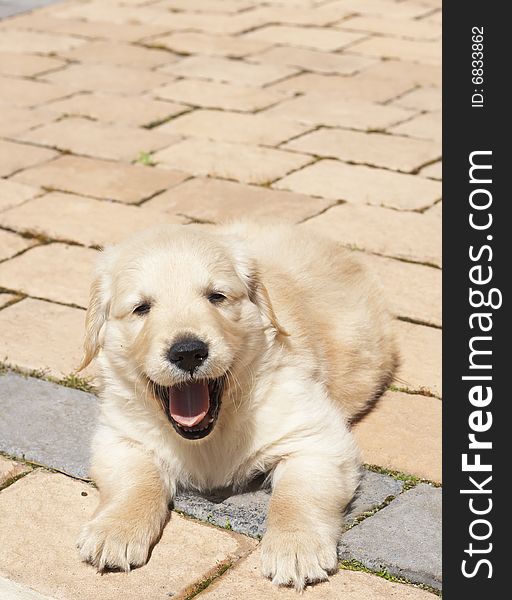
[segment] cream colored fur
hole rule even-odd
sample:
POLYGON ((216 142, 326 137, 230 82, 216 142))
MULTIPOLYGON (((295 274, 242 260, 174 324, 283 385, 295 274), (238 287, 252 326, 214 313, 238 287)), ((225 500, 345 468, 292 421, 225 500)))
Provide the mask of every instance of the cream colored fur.
POLYGON ((397 361, 389 317, 382 303, 380 290, 351 254, 336 244, 286 226, 261 227, 242 223, 223 227, 163 226, 140 234, 102 253, 88 311, 84 366, 98 354, 102 383, 100 424, 93 443, 92 475, 99 487, 101 502, 92 520, 82 530, 79 541, 81 557, 100 569, 117 567, 125 570, 144 564, 168 517, 167 505, 180 485, 202 490, 231 485, 240 487, 259 472, 269 472, 273 490, 269 508, 267 531, 261 545, 261 571, 276 583, 302 589, 306 583, 325 579, 337 566, 336 548, 343 513, 359 482, 359 460, 348 422, 380 394, 391 378, 397 361), (229 372, 217 424, 208 437, 192 442, 176 434, 154 393, 150 380, 169 387, 185 378, 164 359, 165 350, 182 333, 195 335, 209 343, 210 355, 196 376, 215 378, 229 372), (220 305, 211 305, 205 296, 213 290, 223 291, 228 299, 220 305), (149 315, 132 315, 133 308, 144 299, 153 302, 149 315))

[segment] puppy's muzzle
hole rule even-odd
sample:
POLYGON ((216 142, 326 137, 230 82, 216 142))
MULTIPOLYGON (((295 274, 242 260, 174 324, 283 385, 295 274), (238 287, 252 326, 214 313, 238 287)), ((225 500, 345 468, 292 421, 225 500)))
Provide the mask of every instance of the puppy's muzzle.
POLYGON ((167 353, 167 360, 180 369, 193 375, 194 371, 205 362, 209 352, 207 344, 198 338, 187 338, 178 341, 171 346, 167 353))

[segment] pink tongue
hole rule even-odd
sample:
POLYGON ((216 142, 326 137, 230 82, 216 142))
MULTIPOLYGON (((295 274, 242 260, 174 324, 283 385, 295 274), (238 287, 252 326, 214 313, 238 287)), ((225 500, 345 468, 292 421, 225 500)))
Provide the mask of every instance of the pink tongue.
POLYGON ((192 427, 200 423, 207 413, 210 405, 208 384, 199 382, 186 385, 181 387, 175 386, 171 387, 169 393, 169 410, 172 417, 177 423, 186 427, 192 427))

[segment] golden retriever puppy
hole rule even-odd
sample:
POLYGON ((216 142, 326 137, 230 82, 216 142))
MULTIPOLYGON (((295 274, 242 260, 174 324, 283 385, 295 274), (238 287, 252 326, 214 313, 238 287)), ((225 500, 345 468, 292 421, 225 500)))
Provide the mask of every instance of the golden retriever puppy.
POLYGON ((383 305, 380 290, 352 255, 334 242, 316 238, 294 227, 238 224, 208 228, 197 226, 163 226, 139 234, 102 252, 87 314, 84 367, 98 354, 102 386, 100 423, 93 442, 92 475, 100 490, 100 504, 91 521, 83 527, 78 541, 81 557, 101 570, 111 568, 129 569, 144 564, 168 517, 168 505, 179 486, 203 490, 229 486, 240 487, 261 472, 268 473, 272 488, 265 535, 261 544, 261 569, 274 583, 302 589, 306 583, 323 580, 337 568, 337 546, 344 510, 357 488, 359 477, 359 455, 348 427, 350 420, 380 395, 390 381, 397 361, 390 318, 383 305))

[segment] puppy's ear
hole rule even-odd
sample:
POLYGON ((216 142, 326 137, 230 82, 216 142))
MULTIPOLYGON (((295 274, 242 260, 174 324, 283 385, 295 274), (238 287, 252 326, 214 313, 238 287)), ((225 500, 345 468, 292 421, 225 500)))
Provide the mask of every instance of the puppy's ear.
POLYGON ((274 311, 270 297, 267 289, 262 282, 257 268, 254 266, 248 274, 247 283, 249 299, 258 307, 263 315, 269 322, 276 335, 280 335, 289 336, 288 332, 281 326, 274 311))
POLYGON ((240 278, 246 286, 249 298, 260 310, 260 311, 277 335, 289 335, 279 322, 273 308, 271 300, 268 291, 262 282, 256 261, 247 255, 244 240, 238 236, 234 236, 229 239, 229 244, 234 258, 236 270, 240 278))
POLYGON ((102 329, 107 319, 110 305, 110 284, 105 267, 106 257, 102 255, 99 269, 97 270, 97 274, 91 285, 89 303, 86 315, 84 347, 84 351, 82 360, 77 370, 80 371, 87 367, 90 363, 97 355, 101 346, 100 338, 102 329))

